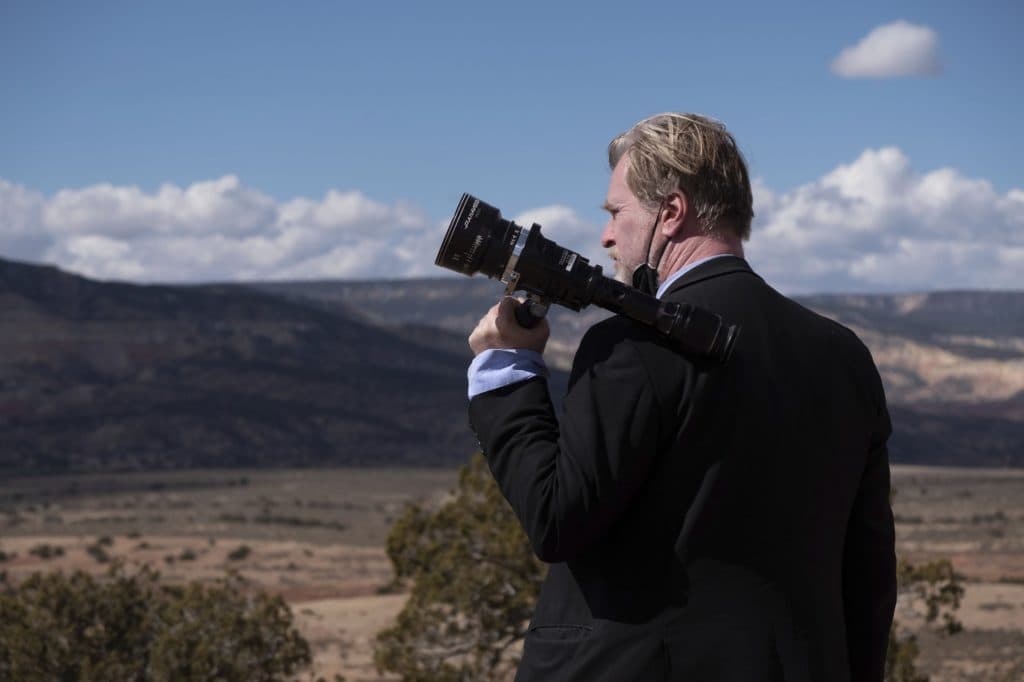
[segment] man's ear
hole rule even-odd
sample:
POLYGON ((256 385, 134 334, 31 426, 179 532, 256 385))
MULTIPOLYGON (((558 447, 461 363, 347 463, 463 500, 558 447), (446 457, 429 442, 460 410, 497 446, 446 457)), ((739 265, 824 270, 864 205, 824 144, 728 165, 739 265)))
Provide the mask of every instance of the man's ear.
POLYGON ((680 191, 674 191, 665 198, 661 206, 662 216, 660 229, 663 235, 671 239, 681 233, 689 212, 689 205, 686 195, 680 191))

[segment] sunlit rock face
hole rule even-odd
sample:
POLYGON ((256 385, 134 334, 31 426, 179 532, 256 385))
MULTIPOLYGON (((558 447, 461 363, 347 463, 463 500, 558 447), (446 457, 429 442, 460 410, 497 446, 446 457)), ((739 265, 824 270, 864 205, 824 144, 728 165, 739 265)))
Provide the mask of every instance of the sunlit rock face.
POLYGON ((937 293, 884 296, 818 296, 805 300, 811 307, 853 328, 869 347, 882 373, 890 402, 897 403, 926 403, 933 402, 980 403, 1012 400, 1024 390, 1024 294, 1012 292, 941 292, 937 293))

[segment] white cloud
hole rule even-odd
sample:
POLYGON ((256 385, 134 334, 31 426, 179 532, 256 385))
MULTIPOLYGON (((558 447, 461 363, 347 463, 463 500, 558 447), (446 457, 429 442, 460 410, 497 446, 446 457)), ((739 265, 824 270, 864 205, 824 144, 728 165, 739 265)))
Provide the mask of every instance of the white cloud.
POLYGON ((132 245, 128 242, 100 235, 88 235, 84 236, 73 236, 51 249, 49 253, 65 267, 73 271, 87 273, 95 277, 107 279, 135 279, 146 275, 145 267, 132 255, 132 245))
POLYGON ((42 215, 45 204, 45 199, 42 194, 0 179, 0 253, 16 259, 31 259, 38 256, 49 242, 49 238, 41 231, 42 215))
POLYGON ((402 203, 391 205, 376 202, 357 191, 330 190, 320 199, 297 198, 281 203, 230 175, 182 188, 167 184, 150 193, 136 187, 103 184, 59 191, 50 198, 21 186, 0 180, 0 256, 53 263, 91 277, 169 282, 284 278, 404 276, 434 274, 432 255, 442 234, 417 207, 402 203))
MULTIPOLYGON (((271 279, 412 277, 445 275, 432 263, 448 221, 438 222, 413 205, 380 203, 355 190, 331 190, 318 199, 300 197, 281 202, 231 176, 179 188, 169 184, 149 193, 138 188, 103 185, 63 190, 50 197, 0 179, 0 257, 50 262, 87 276, 138 281, 184 282, 271 279)), ((756 221, 747 251, 751 263, 769 282, 787 291, 883 291, 963 287, 1024 288, 1024 189, 1015 188, 1001 194, 990 183, 947 167, 920 174, 901 150, 891 147, 867 150, 851 163, 840 165, 814 182, 780 192, 754 180, 756 221)), ((520 225, 542 224, 544 235, 604 266, 608 262, 598 242, 601 229, 562 204, 526 210, 513 218, 520 225)))
POLYGON ((128 237, 152 233, 179 234, 183 232, 205 233, 229 231, 233 234, 246 234, 260 231, 274 218, 277 208, 273 199, 255 190, 243 187, 237 177, 229 175, 216 180, 196 183, 183 190, 165 183, 155 194, 147 194, 136 187, 119 187, 103 184, 83 189, 59 191, 46 205, 43 216, 45 223, 63 231, 87 234, 98 229, 128 237))
POLYGON ((942 70, 938 52, 938 36, 934 30, 926 26, 916 25, 901 20, 874 28, 856 45, 844 48, 831 64, 831 72, 846 78, 887 78, 913 76, 937 76, 942 70))
POLYGON ((756 219, 747 252, 753 266, 775 285, 793 292, 974 288, 1024 288, 1024 191, 1013 189, 1001 196, 987 180, 967 178, 952 168, 943 168, 922 175, 913 170, 909 159, 896 147, 865 151, 852 163, 839 166, 820 179, 780 194, 756 180, 754 187, 756 219))

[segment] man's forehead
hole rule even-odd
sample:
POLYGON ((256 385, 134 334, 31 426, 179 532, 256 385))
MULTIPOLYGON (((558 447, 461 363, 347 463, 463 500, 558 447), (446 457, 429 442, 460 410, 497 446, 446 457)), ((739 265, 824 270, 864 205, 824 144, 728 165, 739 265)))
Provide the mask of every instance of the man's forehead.
POLYGON ((633 197, 632 191, 626 180, 626 160, 624 156, 617 164, 613 170, 609 183, 605 204, 605 209, 612 205, 618 205, 628 201, 633 197))
POLYGON ((618 161, 612 170, 612 180, 616 180, 623 183, 625 182, 629 164, 628 159, 628 154, 624 154, 618 161))

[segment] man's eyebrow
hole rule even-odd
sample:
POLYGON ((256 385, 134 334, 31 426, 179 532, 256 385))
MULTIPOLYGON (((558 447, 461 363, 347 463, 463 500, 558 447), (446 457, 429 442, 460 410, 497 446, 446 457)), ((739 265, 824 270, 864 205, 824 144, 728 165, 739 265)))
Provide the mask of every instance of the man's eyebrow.
POLYGON ((616 209, 616 206, 606 200, 602 205, 601 209, 610 213, 616 209))

